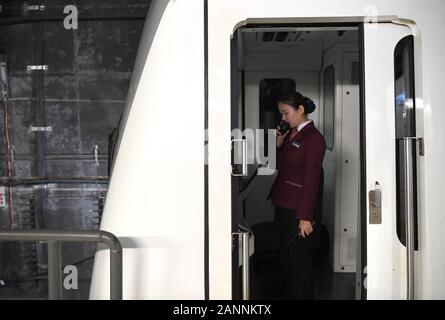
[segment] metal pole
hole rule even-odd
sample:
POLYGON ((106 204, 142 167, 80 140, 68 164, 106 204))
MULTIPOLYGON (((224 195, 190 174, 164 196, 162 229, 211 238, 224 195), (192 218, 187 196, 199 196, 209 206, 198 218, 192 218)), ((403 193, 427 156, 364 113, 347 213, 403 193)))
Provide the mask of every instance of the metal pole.
POLYGON ((61 246, 60 242, 56 241, 48 241, 47 247, 48 249, 48 272, 49 300, 62 300, 62 287, 61 264, 61 246))
POLYGON ((243 246, 242 244, 242 249, 243 277, 243 300, 249 300, 250 298, 250 292, 249 261, 249 233, 247 232, 242 232, 241 234, 242 240, 243 246))
POLYGON ((406 223, 406 237, 407 259, 407 300, 414 300, 414 224, 413 181, 413 173, 412 144, 415 140, 412 138, 406 138, 404 141, 404 148, 405 154, 404 159, 405 163, 405 201, 406 223))
POLYGON ((234 162, 231 169, 232 176, 247 176, 248 174, 247 153, 247 141, 244 139, 232 139, 231 141, 231 145, 233 150, 234 158, 234 162), (242 169, 242 173, 234 173, 233 170, 233 165, 238 164, 240 164, 238 160, 241 160, 242 169), (242 150, 241 159, 238 159, 239 155, 237 151, 239 149, 235 149, 235 142, 241 142, 242 150))
POLYGON ((122 252, 116 252, 110 249, 110 300, 122 300, 122 252))
POLYGON ((110 250, 110 300, 122 300, 123 296, 122 291, 123 281, 122 270, 123 260, 122 253, 122 249, 121 245, 119 241, 112 233, 102 232, 101 237, 101 241, 105 243, 109 246, 110 250))

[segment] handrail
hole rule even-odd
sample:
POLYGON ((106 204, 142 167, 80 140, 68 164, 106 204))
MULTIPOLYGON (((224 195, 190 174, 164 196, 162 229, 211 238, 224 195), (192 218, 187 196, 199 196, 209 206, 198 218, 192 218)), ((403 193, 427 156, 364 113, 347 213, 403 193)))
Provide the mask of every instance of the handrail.
POLYGON ((238 236, 238 240, 241 240, 242 270, 242 300, 250 300, 250 276, 249 257, 250 259, 249 252, 249 232, 239 231, 232 234, 238 236))
POLYGON ((413 184, 414 180, 413 159, 412 150, 413 152, 413 141, 416 141, 416 138, 407 137, 403 139, 405 152, 404 159, 404 163, 405 169, 404 173, 405 189, 405 208, 406 230, 407 268, 407 300, 413 300, 415 297, 415 282, 414 245, 414 239, 415 235, 414 230, 414 191, 413 184))
POLYGON ((48 243, 48 274, 49 300, 59 300, 62 298, 61 285, 61 261, 60 242, 89 242, 104 243, 109 247, 110 253, 110 300, 122 300, 122 246, 118 238, 113 234, 109 232, 100 230, 93 231, 79 230, 74 231, 37 229, 0 229, 0 241, 43 241, 48 243))

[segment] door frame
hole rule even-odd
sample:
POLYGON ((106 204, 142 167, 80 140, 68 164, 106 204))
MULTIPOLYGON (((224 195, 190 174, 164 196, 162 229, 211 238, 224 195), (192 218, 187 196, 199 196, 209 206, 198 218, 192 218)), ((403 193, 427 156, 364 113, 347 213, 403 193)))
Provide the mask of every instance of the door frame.
MULTIPOLYGON (((364 38, 364 25, 368 22, 365 17, 327 17, 325 18, 296 18, 284 19, 280 18, 256 19, 247 19, 237 24, 233 30, 232 35, 242 28, 268 28, 266 29, 301 27, 305 28, 310 27, 342 27, 353 26, 358 28, 359 56, 359 77, 360 103, 359 107, 360 121, 360 168, 359 173, 360 197, 359 202, 360 210, 358 218, 357 239, 357 258, 356 299, 367 299, 366 280, 367 250, 367 227, 368 223, 367 218, 367 196, 366 173, 367 169, 366 158, 366 128, 365 105, 365 72, 364 67, 365 63, 364 38)), ((415 40, 415 83, 416 101, 423 96, 421 76, 420 34, 415 23, 409 20, 400 19, 396 16, 379 16, 376 23, 390 23, 404 25, 410 27, 414 35, 420 35, 415 40)), ((419 109, 422 107, 422 101, 418 102, 418 107, 416 111, 416 122, 417 132, 423 132, 423 115, 419 109)), ((422 195, 418 193, 419 209, 418 207, 419 215, 424 205, 424 200, 422 195)), ((238 93, 232 90, 231 95, 231 112, 233 109, 233 104, 238 93)), ((417 174, 421 176, 424 174, 423 163, 420 163, 417 174)), ((232 226, 237 213, 233 211, 233 203, 234 199, 232 196, 232 226)), ((418 187, 422 188, 424 181, 418 178, 419 183, 418 187)), ((233 64, 232 55, 233 51, 231 49, 231 57, 230 66, 232 69, 233 64)), ((231 120, 233 124, 233 114, 231 114, 231 120)), ((233 192, 233 181, 232 184, 231 182, 233 192)), ((236 285, 234 281, 232 284, 236 285)))
MULTIPOLYGON (((231 128, 232 130, 239 112, 233 112, 238 109, 239 97, 239 82, 237 68, 234 68, 234 63, 238 64, 238 42, 237 34, 242 29, 254 28, 257 29, 280 29, 280 31, 287 28, 330 28, 355 27, 358 29, 359 41, 359 78, 360 104, 359 108, 360 118, 360 164, 359 183, 360 187, 359 198, 360 211, 357 219, 360 223, 360 228, 357 228, 357 240, 358 246, 357 250, 356 291, 356 299, 366 299, 366 290, 363 290, 363 282, 366 278, 365 268, 367 260, 366 257, 367 252, 366 233, 367 224, 366 181, 366 149, 365 140, 366 136, 365 123, 364 70, 364 38, 363 23, 364 19, 356 19, 357 21, 347 21, 335 22, 335 19, 320 19, 324 22, 316 21, 318 20, 299 19, 305 22, 296 23, 294 18, 294 23, 288 23, 278 22, 283 19, 265 19, 268 20, 274 20, 275 23, 264 23, 264 19, 249 19, 239 24, 235 27, 231 36, 231 52, 230 56, 231 84, 231 128)), ((235 265, 238 266, 238 241, 232 236, 232 298, 239 299, 240 286, 241 280, 238 272, 235 272, 235 265)), ((239 215, 237 203, 238 199, 236 192, 235 182, 237 177, 232 176, 231 179, 232 196, 231 201, 232 233, 237 231, 236 229, 239 219, 239 215)), ((388 22, 386 18, 378 21, 381 22, 388 22)))

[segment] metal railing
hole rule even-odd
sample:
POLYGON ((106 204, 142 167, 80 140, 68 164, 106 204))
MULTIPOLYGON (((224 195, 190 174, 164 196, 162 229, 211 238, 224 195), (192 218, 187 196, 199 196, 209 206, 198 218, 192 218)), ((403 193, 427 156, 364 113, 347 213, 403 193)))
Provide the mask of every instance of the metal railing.
POLYGON ((242 300, 250 300, 250 284, 249 280, 250 278, 250 274, 249 257, 250 259, 249 250, 250 252, 249 243, 249 236, 250 236, 249 232, 241 231, 237 232, 234 232, 233 235, 237 236, 241 242, 242 268, 242 300))
POLYGON ((415 235, 414 228, 414 217, 415 213, 414 206, 414 197, 415 199, 414 190, 414 181, 415 181, 413 161, 413 140, 415 143, 416 138, 407 137, 403 139, 405 155, 404 156, 404 163, 405 171, 404 169, 405 195, 405 208, 406 230, 407 267, 407 300, 414 300, 415 296, 415 268, 414 257, 415 244, 414 239, 415 235))
POLYGON ((62 299, 61 242, 87 242, 104 243, 109 247, 110 253, 110 300, 122 300, 122 247, 120 242, 116 236, 111 233, 104 231, 86 231, 82 230, 78 231, 47 230, 43 229, 0 229, 0 241, 42 241, 48 243, 48 278, 49 300, 58 300, 62 299))

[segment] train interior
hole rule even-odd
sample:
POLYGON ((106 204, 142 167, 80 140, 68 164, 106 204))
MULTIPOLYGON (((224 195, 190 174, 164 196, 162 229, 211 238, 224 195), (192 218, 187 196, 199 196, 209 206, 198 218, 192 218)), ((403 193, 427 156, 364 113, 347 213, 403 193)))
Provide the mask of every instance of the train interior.
MULTIPOLYGON (((360 252, 357 239, 359 234, 358 222, 359 212, 360 130, 359 53, 359 30, 355 27, 343 27, 303 28, 299 27, 278 29, 256 28, 237 29, 236 43, 237 57, 233 60, 237 65, 238 112, 232 112, 232 122, 245 133, 246 129, 255 131, 259 129, 275 129, 281 118, 277 106, 277 97, 289 90, 295 90, 312 99, 316 105, 316 109, 309 117, 324 136, 327 146, 323 167, 323 187, 321 197, 322 219, 320 237, 315 256, 315 299, 356 299, 356 271, 357 259, 360 252)), ((258 168, 267 164, 255 157, 249 163, 247 176, 232 178, 238 192, 239 224, 251 231, 253 235, 254 249, 250 261, 251 299, 282 299, 283 276, 279 258, 280 250, 274 224, 274 209, 267 197, 276 174, 259 174, 258 168)), ((266 134, 262 131, 253 147, 248 139, 248 150, 255 150, 255 154, 270 155, 266 134)))

